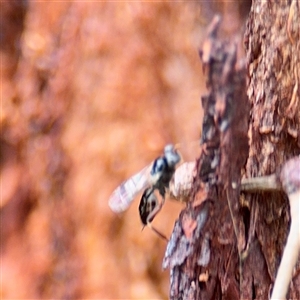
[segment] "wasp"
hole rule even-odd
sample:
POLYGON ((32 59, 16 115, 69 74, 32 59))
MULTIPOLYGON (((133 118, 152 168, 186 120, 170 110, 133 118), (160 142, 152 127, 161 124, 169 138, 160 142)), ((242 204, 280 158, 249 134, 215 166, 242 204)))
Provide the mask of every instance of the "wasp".
MULTIPOLYGON (((149 165, 125 181, 120 184, 112 194, 109 200, 109 205, 112 210, 117 213, 125 211, 130 205, 139 192, 144 190, 139 206, 139 212, 142 224, 148 226, 165 239, 165 236, 164 236, 151 226, 151 223, 164 204, 166 194, 169 190, 171 182, 171 185, 174 197, 180 193, 179 190, 183 189, 187 190, 191 185, 192 178, 189 175, 185 182, 180 178, 187 168, 190 169, 195 165, 193 163, 187 167, 185 164, 180 168, 181 172, 178 172, 178 176, 173 177, 177 167, 181 161, 181 156, 177 149, 174 145, 170 144, 164 147, 163 155, 157 158, 149 165)), ((187 174, 192 174, 189 169, 187 174)))

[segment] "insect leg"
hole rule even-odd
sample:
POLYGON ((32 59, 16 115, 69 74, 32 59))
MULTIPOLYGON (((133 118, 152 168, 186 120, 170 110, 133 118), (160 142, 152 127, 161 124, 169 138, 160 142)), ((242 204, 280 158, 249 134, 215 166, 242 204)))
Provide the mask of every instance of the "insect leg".
POLYGON ((165 199, 163 196, 161 201, 160 204, 154 192, 156 188, 150 187, 145 190, 141 199, 141 201, 139 207, 139 211, 141 220, 144 225, 149 227, 150 228, 157 234, 161 237, 166 240, 168 240, 165 235, 164 235, 155 228, 153 227, 151 223, 154 218, 156 215, 161 209, 164 203, 165 199))
POLYGON ((168 241, 170 240, 163 234, 158 230, 150 223, 147 223, 147 227, 148 227, 152 230, 159 236, 165 240, 168 241))

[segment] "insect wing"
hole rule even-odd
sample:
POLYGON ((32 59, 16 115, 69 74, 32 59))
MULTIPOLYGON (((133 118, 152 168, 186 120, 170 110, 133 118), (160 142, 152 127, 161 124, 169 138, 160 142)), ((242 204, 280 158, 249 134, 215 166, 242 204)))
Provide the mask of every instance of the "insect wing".
POLYGON ((149 165, 136 174, 132 176, 132 177, 125 181, 114 191, 109 200, 109 205, 113 212, 119 213, 125 211, 130 205, 139 192, 146 188, 150 185, 149 180, 150 176, 149 176, 152 166, 152 164, 149 165))

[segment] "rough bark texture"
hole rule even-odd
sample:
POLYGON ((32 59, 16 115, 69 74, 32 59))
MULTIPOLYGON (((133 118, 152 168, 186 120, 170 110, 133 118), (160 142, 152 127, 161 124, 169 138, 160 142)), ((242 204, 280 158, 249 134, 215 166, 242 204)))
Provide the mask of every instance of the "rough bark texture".
MULTIPOLYGON (((168 142, 186 142, 198 138, 200 123, 199 95, 203 93, 201 68, 196 51, 202 32, 203 20, 199 14, 203 9, 207 21, 214 12, 213 2, 167 2, 13 1, 1 2, 1 164, 1 279, 1 295, 2 299, 167 298, 169 278, 160 269, 165 243, 146 230, 141 234, 136 202, 121 218, 109 211, 107 203, 110 194, 119 183, 150 162, 168 142)), ((171 269, 171 298, 214 299, 266 299, 276 274, 290 223, 288 202, 283 194, 245 195, 238 201, 240 174, 246 155, 245 133, 247 104, 245 100, 245 69, 235 62, 235 49, 232 44, 215 41, 213 30, 202 53, 208 78, 209 95, 202 98, 206 113, 201 157, 198 163, 199 174, 195 183, 195 199, 182 214, 175 227, 165 262, 171 269), (207 187, 208 191, 202 193, 197 189, 207 187)), ((250 80, 248 95, 252 106, 250 116, 250 152, 246 168, 246 176, 265 175, 277 170, 286 159, 300 153, 299 56, 299 1, 253 1, 246 38, 250 80)), ((236 2, 223 1, 216 4, 227 8, 222 25, 227 24, 226 36, 240 28, 236 2)), ((181 206, 167 202, 162 212, 154 222, 168 234, 181 206)), ((296 270, 288 297, 299 299, 300 277, 296 270)))
MULTIPOLYGON (((251 177, 270 174, 279 171, 283 162, 300 153, 300 94, 299 90, 300 70, 300 18, 299 1, 281 1, 275 2, 253 1, 248 21, 245 39, 249 75, 248 94, 249 103, 246 97, 245 70, 237 68, 234 46, 215 40, 215 31, 211 28, 202 49, 202 58, 208 79, 209 96, 202 97, 204 112, 202 146, 202 152, 198 161, 198 172, 194 185, 195 192, 193 200, 183 212, 177 222, 165 256, 164 267, 170 267, 171 273, 170 299, 268 299, 271 291, 288 233, 290 220, 289 206, 286 195, 282 193, 259 193, 248 195, 239 193, 240 175, 251 177), (249 121, 249 149, 247 149, 247 125, 249 121), (248 111, 248 103, 252 108, 248 111)), ((300 299, 299 262, 289 289, 288 299, 300 299)))
POLYGON ((236 53, 237 49, 235 43, 217 40, 217 30, 219 26, 219 18, 216 17, 212 23, 200 54, 207 79, 208 95, 202 97, 204 116, 201 146, 202 153, 197 163, 198 174, 194 183, 194 194, 193 199, 182 213, 176 225, 167 249, 163 267, 171 267, 171 276, 170 299, 239 299, 239 256, 244 240, 238 233, 243 223, 239 203, 239 186, 241 175, 241 170, 245 163, 248 153, 247 135, 249 107, 246 92, 246 67, 241 61, 237 62, 236 53))
MULTIPOLYGON (((298 1, 277 1, 271 2, 253 1, 246 32, 245 39, 250 80, 248 90, 248 94, 251 105, 249 135, 250 151, 246 167, 246 176, 251 177, 270 174, 278 171, 284 161, 300 153, 300 68, 300 10, 298 1)), ((267 299, 269 290, 275 277, 285 243, 289 228, 290 218, 288 201, 285 195, 278 193, 267 193, 247 196, 244 203, 249 209, 251 222, 249 228, 253 236, 247 243, 248 254, 244 261, 241 290, 243 298, 252 299, 256 298, 267 299), (256 267, 262 264, 266 265, 264 277, 258 278, 259 271, 256 267), (252 278, 246 275, 249 272, 253 274, 252 278)), ((291 283, 288 298, 295 299, 300 299, 300 277, 298 273, 291 283)))

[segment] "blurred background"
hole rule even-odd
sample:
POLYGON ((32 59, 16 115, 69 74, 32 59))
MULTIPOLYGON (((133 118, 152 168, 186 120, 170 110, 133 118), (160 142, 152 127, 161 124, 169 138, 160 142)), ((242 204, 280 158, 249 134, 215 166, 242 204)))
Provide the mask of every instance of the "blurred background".
MULTIPOLYGON (((140 170, 158 156, 167 143, 182 143, 183 159, 194 160, 198 149, 189 145, 200 138, 202 114, 200 98, 205 92, 205 81, 198 53, 206 29, 215 12, 223 15, 222 36, 241 36, 251 1, 185 1, 177 2, 157 1, 153 2, 67 1, 1 1, 1 177, 1 299, 168 299, 169 273, 160 269, 166 243, 147 228, 143 232, 138 212, 139 198, 123 215, 115 215, 108 207, 109 196, 121 182, 140 170)), ((183 205, 168 201, 153 224, 169 237, 175 221, 183 205)))

